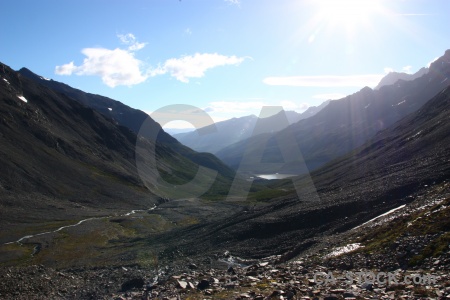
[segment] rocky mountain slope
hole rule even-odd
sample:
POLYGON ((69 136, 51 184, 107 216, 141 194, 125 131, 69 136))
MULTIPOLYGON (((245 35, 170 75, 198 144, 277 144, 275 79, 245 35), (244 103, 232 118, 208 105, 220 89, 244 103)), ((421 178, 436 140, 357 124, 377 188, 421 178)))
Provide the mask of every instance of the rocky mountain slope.
MULTIPOLYGON (((3 171, 0 175, 0 221, 2 230, 0 241, 9 241, 29 233, 39 232, 41 226, 57 227, 85 217, 103 215, 134 209, 151 208, 162 196, 157 190, 149 191, 148 187, 144 185, 136 167, 135 150, 137 142, 136 134, 115 120, 99 112, 76 101, 67 95, 47 87, 12 70, 8 66, 0 64, 0 163, 3 171)), ((188 182, 193 178, 200 166, 189 158, 193 158, 209 167, 218 171, 217 181, 211 186, 214 196, 221 192, 225 194, 235 173, 211 155, 197 153, 179 143, 163 132, 156 141, 138 138, 142 146, 148 148, 148 155, 156 158, 157 163, 147 176, 153 178, 160 173, 165 180, 176 185, 188 182)), ((149 118, 150 129, 160 130, 159 125, 149 118)), ((79 95, 89 96, 78 90, 79 95)), ((115 104, 123 110, 123 105, 115 104)))
POLYGON ((152 205, 154 197, 143 188, 134 167, 134 147, 136 136, 127 128, 116 125, 97 112, 76 102, 65 96, 42 86, 24 77, 2 64, 0 68, 1 118, 1 161, 4 171, 1 176, 2 207, 2 220, 20 218, 18 214, 11 214, 12 210, 20 209, 25 212, 37 207, 41 209, 62 203, 76 205, 90 204, 95 205, 113 205, 111 199, 123 205, 139 204, 139 206, 152 205), (16 195, 20 195, 26 201, 31 202, 23 206, 17 202, 10 202, 16 195), (40 197, 50 199, 48 203, 40 197))
POLYGON ((261 149, 265 149, 263 162, 285 162, 284 166, 275 168, 269 165, 254 165, 253 174, 264 173, 287 173, 298 174, 303 171, 299 167, 304 161, 309 170, 313 170, 361 145, 379 131, 388 127, 407 115, 419 109, 423 104, 450 84, 450 50, 447 50, 444 55, 431 64, 428 73, 421 77, 411 81, 399 81, 393 85, 384 86, 377 90, 373 90, 367 87, 356 93, 339 100, 332 101, 322 110, 312 117, 302 120, 275 134, 264 134, 239 142, 217 152, 217 156, 237 170, 245 153, 250 156, 254 156, 261 149), (298 147, 304 157, 296 160, 284 161, 280 148, 298 147))
POLYGON ((234 172, 226 166, 218 159, 212 155, 204 153, 199 153, 183 145, 163 130, 159 124, 152 119, 144 112, 130 107, 118 101, 99 95, 84 92, 57 81, 52 80, 48 80, 34 73, 26 68, 22 68, 18 73, 36 82, 53 90, 63 94, 85 106, 89 107, 102 114, 106 117, 111 119, 117 124, 128 128, 137 135, 142 125, 146 120, 148 127, 152 129, 148 132, 146 138, 151 138, 155 135, 159 143, 163 144, 197 164, 217 171, 220 173, 230 177, 234 177, 234 172))

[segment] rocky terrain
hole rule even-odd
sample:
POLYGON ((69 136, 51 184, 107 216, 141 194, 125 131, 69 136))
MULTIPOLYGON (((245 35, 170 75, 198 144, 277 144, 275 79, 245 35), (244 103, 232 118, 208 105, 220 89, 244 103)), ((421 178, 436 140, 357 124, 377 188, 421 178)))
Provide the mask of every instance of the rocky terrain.
POLYGON ((275 265, 264 262, 244 267, 237 266, 221 269, 207 269, 199 268, 194 264, 190 264, 185 271, 156 282, 153 273, 134 267, 122 267, 118 269, 84 270, 57 270, 44 268, 43 266, 32 266, 27 268, 2 270, 1 297, 19 299, 189 299, 335 299, 447 299, 450 294, 450 278, 448 274, 449 266, 436 260, 435 266, 443 269, 432 271, 422 270, 406 271, 401 269, 390 272, 395 275, 395 280, 391 278, 392 284, 385 284, 386 278, 380 277, 380 283, 370 277, 371 270, 365 268, 342 271, 312 263, 306 258, 289 264, 275 265), (422 281, 418 285, 420 277, 422 281))
POLYGON ((171 261, 156 262, 152 267, 144 268, 138 265, 129 265, 101 268, 77 268, 55 269, 40 265, 4 268, 0 270, 0 297, 7 299, 164 299, 357 299, 450 299, 450 247, 449 243, 450 197, 450 183, 429 187, 416 196, 412 203, 400 207, 351 230, 325 238, 321 241, 320 245, 288 261, 284 261, 282 256, 273 256, 261 259, 247 260, 232 256, 232 250, 214 254, 187 258, 180 256, 171 261), (407 224, 403 229, 398 223, 407 224))

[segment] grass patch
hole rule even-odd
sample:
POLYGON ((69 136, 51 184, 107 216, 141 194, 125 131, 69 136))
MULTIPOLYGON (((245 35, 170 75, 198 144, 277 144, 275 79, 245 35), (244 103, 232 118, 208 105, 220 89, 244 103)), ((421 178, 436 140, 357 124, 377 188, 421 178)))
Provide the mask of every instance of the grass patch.
POLYGON ((358 251, 368 253, 376 252, 380 250, 387 249, 406 231, 409 218, 401 218, 401 219, 393 221, 390 226, 391 230, 387 230, 383 226, 376 228, 372 228, 369 232, 356 242, 361 243, 366 246, 355 251, 358 251))
POLYGON ((419 255, 413 256, 409 262, 410 267, 411 266, 415 266, 423 262, 426 258, 435 257, 439 256, 443 254, 447 251, 450 244, 450 232, 446 232, 446 233, 440 236, 434 240, 428 245, 427 245, 419 255))
POLYGON ((28 263, 32 259, 31 254, 35 246, 31 244, 26 244, 12 243, 14 244, 0 245, 0 266, 11 266, 24 265, 28 263))
POLYGON ((138 251, 136 261, 141 267, 151 269, 158 269, 159 265, 158 255, 159 254, 154 251, 150 250, 140 250, 142 251, 138 251))
POLYGON ((260 190, 249 195, 249 199, 257 201, 267 201, 276 198, 289 195, 292 194, 292 191, 283 190, 277 189, 268 189, 264 190, 260 190))
POLYGON ((159 233, 167 231, 173 228, 174 226, 171 222, 166 220, 165 218, 160 215, 156 214, 144 214, 143 216, 131 217, 125 217, 113 218, 108 221, 116 224, 125 230, 131 230, 132 234, 131 235, 143 236, 144 235, 159 233))
POLYGON ((56 233, 51 236, 42 236, 42 248, 39 254, 32 258, 30 263, 37 264, 43 264, 49 266, 67 267, 85 265, 99 265, 99 266, 111 264, 114 256, 120 253, 124 249, 119 249, 109 243, 112 240, 134 236, 134 231, 126 228, 123 228, 117 224, 111 223, 104 219, 100 220, 94 220, 76 227, 69 228, 56 233))

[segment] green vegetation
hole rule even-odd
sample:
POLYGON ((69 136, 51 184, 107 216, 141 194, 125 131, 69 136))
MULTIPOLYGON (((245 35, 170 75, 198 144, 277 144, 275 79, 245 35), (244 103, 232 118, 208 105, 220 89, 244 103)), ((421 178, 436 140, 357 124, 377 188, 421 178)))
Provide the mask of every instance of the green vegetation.
MULTIPOLYGON (((87 221, 76 227, 69 227, 57 232, 36 236, 25 240, 21 243, 14 243, 0 246, 0 265, 5 266, 42 264, 55 267, 88 266, 110 266, 120 264, 138 264, 146 268, 157 268, 159 251, 149 245, 149 241, 160 234, 175 229, 197 224, 201 221, 193 215, 180 215, 176 217, 176 222, 156 213, 150 212, 137 212, 129 216, 109 217, 87 221), (37 246, 40 250, 32 256, 37 246)), ((32 229, 37 233, 54 230, 63 225, 75 224, 77 221, 66 221, 55 223, 46 223, 32 229)))
POLYGON ((136 261, 141 267, 149 269, 158 269, 159 265, 158 254, 153 250, 149 249, 149 250, 144 249, 140 251, 139 251, 137 255, 136 261))
MULTIPOLYGON (((57 220, 53 221, 44 222, 29 224, 25 224, 21 226, 16 226, 13 233, 17 236, 31 235, 43 232, 52 231, 57 229, 63 226, 71 225, 76 223, 80 220, 57 220)), ((9 236, 12 232, 4 232, 0 231, 0 237, 9 236)))
POLYGON ((446 232, 446 233, 440 236, 434 240, 427 246, 425 247, 419 255, 413 256, 409 262, 409 266, 414 266, 419 264, 425 260, 427 258, 432 257, 436 257, 443 254, 446 250, 447 251, 450 244, 450 232, 446 232))
POLYGON ((1 256, 0 266, 4 266, 21 265, 27 264, 32 259, 31 254, 33 251, 34 245, 30 244, 24 244, 12 243, 14 244, 0 245, 0 258, 1 256))
POLYGON ((266 201, 279 197, 286 196, 292 194, 292 191, 288 190, 274 189, 267 189, 269 188, 260 190, 254 192, 249 195, 249 199, 255 200, 258 201, 266 201))

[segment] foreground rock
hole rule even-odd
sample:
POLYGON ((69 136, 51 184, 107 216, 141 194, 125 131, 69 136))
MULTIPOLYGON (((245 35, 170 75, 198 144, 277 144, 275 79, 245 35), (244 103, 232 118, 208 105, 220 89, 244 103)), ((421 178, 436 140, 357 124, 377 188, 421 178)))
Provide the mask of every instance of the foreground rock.
POLYGON ((363 268, 344 270, 318 265, 316 256, 307 256, 302 259, 285 264, 276 265, 270 261, 243 267, 234 265, 230 273, 229 268, 211 269, 200 266, 195 270, 188 268, 170 276, 160 270, 159 275, 154 272, 134 267, 94 269, 71 269, 60 271, 39 266, 32 266, 24 268, 3 268, 0 274, 0 298, 5 299, 151 299, 313 299, 418 299, 422 298, 439 299, 450 299, 450 253, 448 252, 438 260, 434 260, 434 268, 430 270, 421 269, 408 271, 400 269, 385 272, 363 268))

